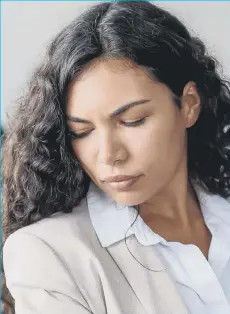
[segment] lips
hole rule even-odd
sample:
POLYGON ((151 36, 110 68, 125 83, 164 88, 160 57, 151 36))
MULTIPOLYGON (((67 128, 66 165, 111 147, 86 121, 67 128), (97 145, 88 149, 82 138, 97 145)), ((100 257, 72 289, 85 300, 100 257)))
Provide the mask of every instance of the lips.
POLYGON ((104 180, 109 186, 109 187, 113 189, 113 190, 122 191, 126 190, 130 188, 139 180, 140 176, 131 176, 119 175, 121 176, 117 176, 109 177, 104 180))
POLYGON ((137 176, 120 175, 119 175, 115 176, 111 176, 104 179, 103 181, 110 183, 111 181, 111 183, 113 182, 117 182, 130 180, 137 177, 137 176))

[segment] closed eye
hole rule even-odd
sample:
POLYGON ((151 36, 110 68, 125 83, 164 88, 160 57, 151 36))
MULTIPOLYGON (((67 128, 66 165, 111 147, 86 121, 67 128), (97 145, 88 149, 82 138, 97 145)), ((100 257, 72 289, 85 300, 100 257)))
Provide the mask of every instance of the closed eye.
POLYGON ((86 132, 82 133, 78 133, 74 132, 71 130, 69 130, 68 135, 71 139, 81 139, 85 137, 90 134, 93 130, 90 130, 86 132))
POLYGON ((144 123, 146 119, 146 117, 143 117, 143 118, 133 121, 123 121, 120 123, 127 127, 133 127, 138 126, 144 123))
MULTIPOLYGON (((82 139, 88 136, 94 129, 92 129, 86 132, 80 133, 73 132, 72 130, 69 130, 68 134, 71 139, 82 139)), ((121 124, 127 127, 135 127, 140 125, 144 123, 146 119, 146 117, 143 117, 143 118, 133 121, 121 121, 121 124)))

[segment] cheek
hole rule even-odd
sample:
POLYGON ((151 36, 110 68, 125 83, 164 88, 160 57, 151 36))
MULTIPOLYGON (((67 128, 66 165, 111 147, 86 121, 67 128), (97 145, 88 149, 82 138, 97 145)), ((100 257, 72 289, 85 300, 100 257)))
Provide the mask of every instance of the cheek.
POLYGON ((135 143, 135 154, 136 158, 139 162, 139 164, 144 166, 148 169, 152 168, 158 172, 166 170, 175 166, 181 158, 185 150, 185 131, 181 128, 179 124, 167 125, 164 120, 163 122, 153 124, 151 128, 146 132, 146 134, 136 138, 135 143))
POLYGON ((94 149, 93 145, 90 145, 90 143, 87 144, 86 142, 84 143, 80 141, 76 142, 77 141, 73 141, 72 145, 74 154, 81 164, 85 171, 89 174, 91 173, 89 172, 93 172, 95 166, 94 157, 93 153, 94 149))

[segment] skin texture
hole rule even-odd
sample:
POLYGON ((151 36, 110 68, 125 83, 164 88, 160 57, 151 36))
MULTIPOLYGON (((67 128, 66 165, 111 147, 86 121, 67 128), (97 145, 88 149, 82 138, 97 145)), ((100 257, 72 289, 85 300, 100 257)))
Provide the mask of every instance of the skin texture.
POLYGON ((169 241, 179 241, 185 243, 194 243, 199 246, 203 253, 207 257, 210 240, 210 235, 204 223, 199 206, 188 180, 187 167, 187 143, 186 130, 194 124, 199 116, 200 100, 194 82, 188 82, 185 87, 181 101, 182 106, 180 110, 176 105, 172 94, 167 86, 152 79, 144 68, 136 65, 124 59, 100 60, 91 64, 69 88, 66 109, 67 116, 80 118, 90 122, 83 123, 68 121, 69 128, 75 133, 80 134, 90 132, 85 137, 72 140, 73 150, 85 170, 97 186, 108 194, 119 204, 132 205, 140 205, 140 215, 149 226, 169 241), (138 181, 131 187, 124 191, 116 191, 102 180, 111 175, 141 175, 138 181), (142 104, 134 106, 117 116, 111 118, 111 113, 128 103, 142 100, 146 101, 142 104), (144 123, 135 126, 128 126, 124 124, 140 120, 145 117, 144 123))

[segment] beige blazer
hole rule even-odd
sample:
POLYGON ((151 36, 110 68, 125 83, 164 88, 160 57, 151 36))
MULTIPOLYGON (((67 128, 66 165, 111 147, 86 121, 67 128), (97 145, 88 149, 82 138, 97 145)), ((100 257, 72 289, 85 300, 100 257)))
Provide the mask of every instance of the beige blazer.
POLYGON ((142 246, 133 235, 127 238, 128 251, 124 240, 103 249, 98 239, 90 219, 86 199, 69 214, 58 213, 37 223, 21 229, 9 237, 5 244, 3 252, 3 261, 7 285, 15 301, 16 314, 85 314, 89 313, 100 314, 188 314, 189 312, 168 272, 165 268, 153 246, 142 246), (139 263, 133 258, 129 251, 138 259, 139 263), (140 263, 149 268, 155 271, 145 269, 140 263))

